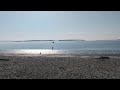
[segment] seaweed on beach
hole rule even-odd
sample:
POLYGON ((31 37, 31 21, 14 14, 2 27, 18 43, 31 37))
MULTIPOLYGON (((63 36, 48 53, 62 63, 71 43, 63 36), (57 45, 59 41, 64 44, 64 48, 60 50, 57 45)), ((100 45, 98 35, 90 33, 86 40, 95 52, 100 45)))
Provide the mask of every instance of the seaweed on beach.
POLYGON ((102 56, 98 58, 94 58, 97 59, 109 59, 111 58, 106 56, 102 56))
POLYGON ((0 61, 9 61, 9 59, 0 59, 0 61))

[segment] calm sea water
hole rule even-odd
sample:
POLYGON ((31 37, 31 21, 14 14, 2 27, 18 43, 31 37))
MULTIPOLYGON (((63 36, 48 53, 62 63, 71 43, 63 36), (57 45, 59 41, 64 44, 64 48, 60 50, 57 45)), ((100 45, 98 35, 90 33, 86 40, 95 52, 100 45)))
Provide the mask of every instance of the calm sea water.
POLYGON ((116 41, 118 40, 114 41, 55 41, 53 44, 52 41, 44 41, 28 42, 0 42, 0 53, 7 53, 24 54, 40 54, 41 51, 41 54, 110 54, 108 55, 113 54, 119 55, 120 53, 120 41, 116 41), (53 46, 53 51, 52 49, 53 46))

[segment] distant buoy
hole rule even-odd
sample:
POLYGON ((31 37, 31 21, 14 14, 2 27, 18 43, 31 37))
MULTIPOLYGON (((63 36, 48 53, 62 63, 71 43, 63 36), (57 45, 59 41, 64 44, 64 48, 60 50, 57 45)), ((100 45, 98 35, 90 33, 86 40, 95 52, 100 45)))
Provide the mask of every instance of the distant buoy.
POLYGON ((52 43, 54 43, 53 41, 52 43))

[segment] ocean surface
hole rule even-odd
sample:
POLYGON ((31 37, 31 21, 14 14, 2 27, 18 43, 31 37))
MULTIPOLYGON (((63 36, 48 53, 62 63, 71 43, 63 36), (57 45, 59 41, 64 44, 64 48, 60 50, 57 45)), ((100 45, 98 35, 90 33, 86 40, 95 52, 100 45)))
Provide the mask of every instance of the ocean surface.
POLYGON ((120 41, 115 40, 113 41, 55 41, 53 42, 55 43, 51 43, 54 41, 38 41, 24 42, 0 42, 0 54, 6 53, 7 54, 41 54, 39 53, 44 54, 75 54, 88 55, 86 54, 92 55, 97 54, 114 55, 120 55, 120 41), (53 51, 52 49, 53 46, 53 51))

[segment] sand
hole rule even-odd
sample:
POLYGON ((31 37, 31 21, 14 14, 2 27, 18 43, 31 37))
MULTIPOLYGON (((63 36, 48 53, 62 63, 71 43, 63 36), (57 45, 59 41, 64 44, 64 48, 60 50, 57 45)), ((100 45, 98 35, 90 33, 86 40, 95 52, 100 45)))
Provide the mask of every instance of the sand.
POLYGON ((95 57, 91 56, 82 56, 76 55, 78 56, 72 55, 0 55, 0 79, 120 79, 120 57, 118 56, 111 56, 110 59, 103 59, 105 60, 99 59, 95 59, 95 57), (6 60, 4 59, 8 59, 6 60), (8 60, 9 59, 9 62, 8 60))

